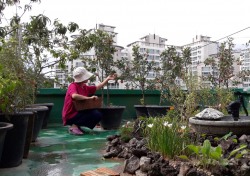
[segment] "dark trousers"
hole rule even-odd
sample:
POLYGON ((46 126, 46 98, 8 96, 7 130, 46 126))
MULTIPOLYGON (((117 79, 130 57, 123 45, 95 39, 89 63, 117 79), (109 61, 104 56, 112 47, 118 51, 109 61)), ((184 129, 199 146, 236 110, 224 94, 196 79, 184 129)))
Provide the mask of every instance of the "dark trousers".
POLYGON ((92 110, 87 110, 79 111, 77 115, 67 121, 67 125, 74 125, 72 124, 79 126, 84 126, 89 128, 92 129, 100 122, 102 118, 102 113, 95 109, 90 109, 92 110))

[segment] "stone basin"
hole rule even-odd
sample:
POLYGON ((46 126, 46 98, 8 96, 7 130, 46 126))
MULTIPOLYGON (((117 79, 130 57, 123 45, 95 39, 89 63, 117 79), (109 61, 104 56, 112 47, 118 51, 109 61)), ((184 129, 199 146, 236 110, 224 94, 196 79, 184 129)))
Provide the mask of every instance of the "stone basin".
POLYGON ((229 133, 230 132, 231 132, 236 135, 249 134, 250 134, 250 117, 248 116, 240 116, 239 120, 235 122, 232 116, 224 116, 219 120, 213 121, 215 120, 202 120, 195 117, 191 117, 189 120, 189 123, 194 131, 198 133, 210 134, 219 135, 224 135, 229 133))

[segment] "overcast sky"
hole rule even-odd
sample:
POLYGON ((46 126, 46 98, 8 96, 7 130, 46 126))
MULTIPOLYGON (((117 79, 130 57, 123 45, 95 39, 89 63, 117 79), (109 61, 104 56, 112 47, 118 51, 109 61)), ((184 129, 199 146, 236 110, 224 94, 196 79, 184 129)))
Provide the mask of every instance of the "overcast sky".
POLYGON ((47 16, 52 20, 57 18, 62 22, 66 24, 72 21, 78 23, 81 28, 87 29, 94 28, 96 24, 102 23, 106 25, 110 25, 116 27, 114 31, 118 33, 118 45, 125 46, 148 34, 155 34, 167 39, 166 44, 173 45, 182 45, 191 43, 195 35, 203 35, 210 36, 213 41, 220 39, 229 35, 245 29, 247 29, 232 36, 235 39, 234 42, 239 44, 243 44, 250 40, 250 12, 250 0, 41 0, 42 2, 38 5, 33 6, 32 14, 38 14, 42 13, 47 16))

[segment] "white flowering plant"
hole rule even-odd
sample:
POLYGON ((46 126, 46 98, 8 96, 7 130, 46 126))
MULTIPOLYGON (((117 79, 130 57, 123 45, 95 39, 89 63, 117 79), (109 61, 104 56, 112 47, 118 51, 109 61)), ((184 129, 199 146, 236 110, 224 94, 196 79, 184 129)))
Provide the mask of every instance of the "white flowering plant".
POLYGON ((144 135, 148 142, 148 147, 152 150, 158 152, 160 152, 164 157, 173 158, 176 156, 183 154, 186 152, 187 147, 190 143, 190 139, 188 135, 189 129, 189 128, 186 124, 181 122, 176 118, 173 118, 165 117, 163 118, 151 118, 145 119, 145 122, 144 135))

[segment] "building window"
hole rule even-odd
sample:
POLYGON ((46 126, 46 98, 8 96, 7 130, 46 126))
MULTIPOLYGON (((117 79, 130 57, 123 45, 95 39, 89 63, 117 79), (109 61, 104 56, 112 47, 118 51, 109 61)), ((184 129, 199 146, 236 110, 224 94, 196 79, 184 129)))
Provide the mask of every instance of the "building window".
POLYGON ((210 75, 210 72, 202 72, 202 76, 206 77, 210 75))
POLYGON ((202 71, 204 71, 205 73, 205 71, 209 72, 210 71, 210 67, 202 67, 202 71))
POLYGON ((155 56, 155 60, 158 60, 156 61, 160 60, 160 56, 155 56))
POLYGON ((119 87, 119 83, 107 83, 109 84, 109 88, 112 89, 118 89, 119 87))
POLYGON ((149 59, 150 61, 154 59, 154 56, 153 55, 149 55, 148 57, 148 61, 149 59))
POLYGON ((82 62, 76 62, 76 67, 80 67, 84 65, 83 64, 82 62))
POLYGON ((245 54, 245 58, 249 58, 249 52, 246 52, 245 54))

